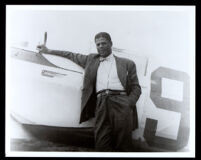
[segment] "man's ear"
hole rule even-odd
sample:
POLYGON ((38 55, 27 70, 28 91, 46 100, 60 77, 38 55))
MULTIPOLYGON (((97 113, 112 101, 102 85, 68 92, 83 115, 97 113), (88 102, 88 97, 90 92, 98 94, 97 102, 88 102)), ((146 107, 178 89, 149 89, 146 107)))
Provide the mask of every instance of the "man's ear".
POLYGON ((111 43, 111 46, 113 46, 112 40, 110 43, 111 43))

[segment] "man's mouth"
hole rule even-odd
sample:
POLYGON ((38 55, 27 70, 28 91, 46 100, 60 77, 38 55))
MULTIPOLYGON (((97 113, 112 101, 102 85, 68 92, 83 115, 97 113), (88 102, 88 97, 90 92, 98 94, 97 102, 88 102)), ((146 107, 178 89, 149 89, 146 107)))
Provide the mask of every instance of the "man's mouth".
POLYGON ((103 50, 99 50, 100 55, 101 54, 104 54, 105 51, 103 50))

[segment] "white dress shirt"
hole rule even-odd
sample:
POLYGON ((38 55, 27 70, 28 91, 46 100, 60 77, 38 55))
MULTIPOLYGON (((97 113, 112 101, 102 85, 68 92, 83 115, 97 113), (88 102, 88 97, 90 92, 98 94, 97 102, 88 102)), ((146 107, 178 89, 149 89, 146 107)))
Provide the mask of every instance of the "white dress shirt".
MULTIPOLYGON (((114 56, 113 53, 108 56, 109 57, 103 58, 105 60, 101 61, 100 60, 100 64, 97 71, 96 89, 96 93, 97 92, 104 89, 121 90, 125 90, 120 81, 117 72, 116 61, 114 56)), ((101 60, 101 57, 100 58, 101 60)))

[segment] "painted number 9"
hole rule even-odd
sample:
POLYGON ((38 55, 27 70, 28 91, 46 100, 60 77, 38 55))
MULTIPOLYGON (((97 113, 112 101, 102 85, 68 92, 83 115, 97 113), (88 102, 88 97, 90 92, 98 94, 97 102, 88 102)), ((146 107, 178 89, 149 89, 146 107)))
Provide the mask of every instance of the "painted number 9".
POLYGON ((176 140, 171 139, 158 136, 154 135, 156 134, 157 124, 157 120, 152 119, 147 117, 146 121, 144 133, 144 137, 146 138, 147 142, 150 146, 159 148, 164 149, 173 150, 177 150, 181 149, 187 145, 189 137, 189 130, 190 122, 189 115, 190 97, 189 92, 190 94, 189 77, 186 73, 170 69, 168 68, 160 67, 153 72, 152 71, 151 78, 151 88, 150 97, 153 102, 155 106, 161 109, 167 110, 175 112, 179 112, 181 115, 177 138, 176 140), (166 78, 168 79, 175 80, 183 82, 183 97, 182 101, 178 101, 173 99, 167 98, 161 96, 162 92, 162 78, 166 78))

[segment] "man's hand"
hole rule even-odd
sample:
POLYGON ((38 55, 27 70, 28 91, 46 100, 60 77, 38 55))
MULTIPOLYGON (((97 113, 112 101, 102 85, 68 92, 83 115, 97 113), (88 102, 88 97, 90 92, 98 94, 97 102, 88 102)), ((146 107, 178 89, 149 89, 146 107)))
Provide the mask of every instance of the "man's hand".
POLYGON ((39 53, 43 53, 48 54, 50 53, 50 51, 44 44, 42 45, 38 45, 36 49, 39 50, 39 53))
POLYGON ((45 32, 44 37, 44 44, 40 45, 38 45, 36 49, 40 51, 38 52, 41 53, 50 54, 50 50, 46 47, 47 37, 47 32, 45 32))

